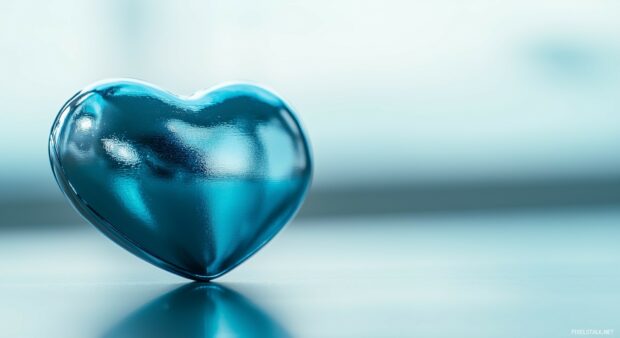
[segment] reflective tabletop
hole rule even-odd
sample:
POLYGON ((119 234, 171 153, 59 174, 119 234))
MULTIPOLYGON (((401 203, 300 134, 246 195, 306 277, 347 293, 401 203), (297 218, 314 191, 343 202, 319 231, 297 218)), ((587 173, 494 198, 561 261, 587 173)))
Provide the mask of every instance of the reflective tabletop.
POLYGON ((620 335, 620 208, 605 208, 478 212, 296 220, 259 253, 229 274, 213 283, 193 283, 151 266, 118 247, 87 224, 2 231, 0 238, 0 337, 367 337, 569 337, 592 332, 620 335))

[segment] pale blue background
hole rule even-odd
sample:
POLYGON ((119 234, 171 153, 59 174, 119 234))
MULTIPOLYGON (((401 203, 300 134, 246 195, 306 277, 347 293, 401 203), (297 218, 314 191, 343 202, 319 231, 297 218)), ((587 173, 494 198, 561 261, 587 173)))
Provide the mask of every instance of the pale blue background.
POLYGON ((32 1, 3 1, 0 5, 0 125, 2 162, 0 204, 8 200, 60 200, 50 172, 46 152, 47 133, 60 106, 78 89, 103 78, 132 76, 184 95, 228 80, 256 81, 278 91, 298 110, 306 125, 316 153, 315 190, 366 185, 434 184, 495 181, 594 180, 620 181, 620 3, 612 0, 584 1, 547 0, 543 1, 327 1, 272 0, 268 1, 65 1, 48 2, 32 1))
MULTIPOLYGON (((0 337, 97 337, 151 301, 186 282, 129 255, 75 215, 53 181, 47 158, 47 136, 52 121, 63 102, 82 87, 106 77, 135 77, 184 95, 230 80, 258 81, 284 96, 301 115, 313 143, 316 167, 314 185, 300 216, 257 255, 218 281, 245 296, 294 337, 573 337, 571 329, 613 329, 620 335, 620 24, 620 2, 613 0, 432 1, 274 0, 150 1, 146 0, 26 1, 0 1, 0 337)), ((223 323, 221 333, 236 331, 223 323)))

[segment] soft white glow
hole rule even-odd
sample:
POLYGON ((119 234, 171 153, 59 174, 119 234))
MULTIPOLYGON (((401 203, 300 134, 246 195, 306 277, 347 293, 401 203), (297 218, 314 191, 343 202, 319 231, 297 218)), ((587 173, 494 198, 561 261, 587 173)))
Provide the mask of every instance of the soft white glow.
POLYGON ((102 139, 102 141, 104 148, 109 155, 118 161, 128 165, 133 165, 138 164, 140 160, 137 152, 131 144, 127 142, 113 138, 111 139, 102 139))
POLYGON ((214 139, 209 153, 209 157, 205 159, 205 166, 209 168, 214 173, 222 175, 242 175, 250 170, 252 166, 252 150, 247 139, 244 135, 237 133, 232 133, 228 132, 226 127, 214 128, 214 133, 218 136, 214 139))
POLYGON ((79 131, 83 132, 87 131, 91 129, 94 123, 93 118, 88 116, 84 116, 82 117, 81 117, 76 121, 77 127, 79 131))

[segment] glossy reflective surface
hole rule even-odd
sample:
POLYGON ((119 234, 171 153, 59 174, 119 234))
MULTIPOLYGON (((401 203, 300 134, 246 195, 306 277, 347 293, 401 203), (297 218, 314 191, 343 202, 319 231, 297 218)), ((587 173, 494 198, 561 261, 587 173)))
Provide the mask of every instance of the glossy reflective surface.
POLYGON ((165 269, 189 278, 207 280, 220 276, 247 258, 273 237, 292 217, 302 202, 311 181, 312 165, 309 144, 297 118, 288 106, 274 94, 257 86, 245 84, 229 85, 189 97, 181 98, 144 83, 129 80, 97 84, 77 94, 65 104, 53 125, 49 145, 51 162, 58 183, 77 210, 110 238, 133 253, 165 269))
MULTIPOLYGON (((572 207, 561 210, 538 209, 404 215, 369 216, 310 219, 297 219, 274 241, 250 261, 217 281, 250 301, 269 318, 255 314, 268 327, 278 326, 294 337, 383 337, 568 338, 572 329, 614 329, 616 338, 620 328, 620 245, 620 207, 611 206, 586 209, 572 207)), ((166 296, 186 280, 141 261, 100 236, 93 227, 83 226, 50 227, 46 225, 36 229, 0 232, 0 337, 23 338, 76 338, 109 336, 113 332, 143 332, 144 319, 151 318, 151 326, 161 326, 155 306, 170 304, 171 317, 184 313, 181 304, 187 304, 193 328, 203 326, 207 336, 213 333, 213 317, 202 315, 209 313, 221 318, 218 337, 244 337, 230 332, 248 332, 243 327, 231 325, 228 314, 255 312, 227 293, 188 290, 188 295, 197 295, 193 301, 186 295, 166 296)), ((169 338, 185 337, 179 333, 169 338)))
POLYGON ((137 310, 100 337, 104 338, 167 337, 200 338, 219 337, 247 337, 282 338, 291 336, 266 313, 242 295, 222 285, 211 283, 206 284, 192 283, 180 287, 150 302, 137 310))

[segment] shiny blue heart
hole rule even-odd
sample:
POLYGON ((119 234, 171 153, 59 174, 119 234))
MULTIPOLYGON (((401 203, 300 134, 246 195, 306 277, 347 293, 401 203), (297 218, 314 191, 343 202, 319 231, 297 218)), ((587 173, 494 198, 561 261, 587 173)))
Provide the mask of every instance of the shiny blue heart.
POLYGON ((260 87, 247 84, 228 85, 189 97, 179 97, 145 83, 131 80, 101 82, 76 94, 61 109, 52 127, 49 142, 49 155, 56 180, 73 205, 84 217, 115 242, 136 255, 164 269, 185 277, 200 280, 209 280, 222 275, 248 258, 270 240, 294 215, 302 203, 310 184, 312 173, 312 158, 307 138, 296 115, 277 95, 260 87))

